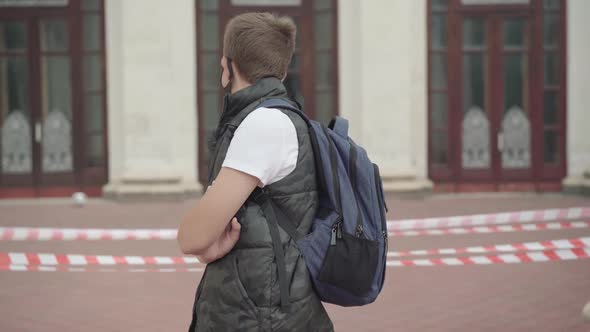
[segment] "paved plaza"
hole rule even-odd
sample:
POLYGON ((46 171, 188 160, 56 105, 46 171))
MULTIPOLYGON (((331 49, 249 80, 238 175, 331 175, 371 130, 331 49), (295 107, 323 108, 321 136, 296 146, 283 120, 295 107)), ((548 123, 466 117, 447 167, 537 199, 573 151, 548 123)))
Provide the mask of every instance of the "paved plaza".
MULTIPOLYGON (((390 255, 384 290, 374 304, 359 308, 327 307, 337 331, 541 331, 590 332, 590 322, 585 322, 581 313, 584 304, 590 301, 590 259, 583 256, 590 251, 590 245, 582 239, 590 237, 590 217, 582 207, 590 208, 590 198, 555 194, 467 194, 463 195, 428 195, 424 197, 388 197, 389 220, 393 222, 389 242, 390 255), (447 217, 488 214, 470 219, 478 225, 454 225, 447 217), (409 222, 398 230, 399 220, 430 218, 444 218, 429 224, 423 220, 409 222), (542 211, 533 213, 515 213, 505 218, 499 212, 542 211)), ((91 199, 84 207, 75 207, 67 199, 0 201, 0 286, 0 331, 187 331, 195 288, 202 274, 202 266, 189 260, 179 261, 181 254, 175 241, 166 232, 136 233, 142 229, 164 230, 176 228, 183 213, 195 201, 117 202, 91 199), (110 235, 96 235, 87 229, 119 229, 110 235), (54 228, 52 234, 38 228, 54 228), (170 261, 152 256, 170 256, 170 261)))

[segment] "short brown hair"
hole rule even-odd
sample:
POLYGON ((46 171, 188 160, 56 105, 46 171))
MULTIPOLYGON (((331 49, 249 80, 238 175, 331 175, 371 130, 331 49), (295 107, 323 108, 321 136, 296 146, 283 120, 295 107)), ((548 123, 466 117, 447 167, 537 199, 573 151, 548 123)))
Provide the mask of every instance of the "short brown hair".
POLYGON ((240 73, 248 82, 253 83, 264 77, 272 76, 281 79, 285 76, 295 48, 296 27, 291 18, 278 16, 270 13, 245 13, 232 18, 227 24, 224 35, 223 52, 226 57, 230 58, 237 67, 240 73))

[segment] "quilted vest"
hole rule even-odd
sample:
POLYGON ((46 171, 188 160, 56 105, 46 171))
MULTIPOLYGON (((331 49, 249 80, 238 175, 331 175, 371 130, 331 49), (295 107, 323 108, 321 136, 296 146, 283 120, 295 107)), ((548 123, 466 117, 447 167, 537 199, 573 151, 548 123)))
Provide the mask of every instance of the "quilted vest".
MULTIPOLYGON (((284 231, 280 230, 280 235, 289 284, 290 306, 288 311, 281 308, 277 267, 268 223, 259 205, 248 199, 236 215, 242 226, 239 241, 228 255, 208 265, 197 289, 193 311, 193 321, 188 332, 215 331, 333 331, 333 326, 322 304, 314 293, 306 266, 295 244, 284 231)), ((282 180, 265 187, 266 191, 277 205, 290 219, 301 233, 308 233, 318 206, 318 196, 313 153, 307 126, 303 120, 289 111, 276 110, 282 112, 290 118, 296 129, 299 146, 298 160, 295 170, 282 180)), ((226 97, 224 110, 210 150, 209 185, 219 173, 234 132, 244 118, 254 110, 266 98, 287 97, 286 91, 280 80, 273 78, 263 78, 255 84, 226 97)))

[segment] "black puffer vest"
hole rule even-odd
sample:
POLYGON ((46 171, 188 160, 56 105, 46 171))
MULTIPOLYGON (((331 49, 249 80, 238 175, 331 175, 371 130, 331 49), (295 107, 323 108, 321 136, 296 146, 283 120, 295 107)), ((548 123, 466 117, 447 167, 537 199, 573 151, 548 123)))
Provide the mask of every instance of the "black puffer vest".
MULTIPOLYGON (((313 289, 306 266, 295 244, 284 231, 280 230, 280 237, 283 249, 289 292, 290 307, 288 311, 281 307, 277 265, 268 222, 259 204, 249 199, 236 215, 242 226, 240 238, 233 250, 223 258, 208 265, 198 288, 195 300, 193 318, 190 331, 290 331, 333 331, 332 323, 313 289)), ((277 206, 296 226, 299 232, 307 234, 318 207, 318 196, 313 153, 306 123, 291 111, 282 111, 291 119, 296 129, 299 145, 299 153, 295 170, 282 180, 265 187, 265 191, 277 206)), ((234 132, 244 118, 254 110, 263 100, 273 97, 286 98, 286 91, 280 80, 273 78, 263 78, 254 85, 239 91, 226 99, 226 104, 213 145, 210 164, 210 184, 219 172, 234 132)))

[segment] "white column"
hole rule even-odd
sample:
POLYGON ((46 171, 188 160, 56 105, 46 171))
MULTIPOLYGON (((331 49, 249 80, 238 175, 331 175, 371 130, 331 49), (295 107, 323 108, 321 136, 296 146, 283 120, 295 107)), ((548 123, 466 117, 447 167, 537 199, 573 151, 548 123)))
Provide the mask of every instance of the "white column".
POLYGON ((105 17, 107 48, 107 61, 109 145, 109 183, 104 187, 105 195, 115 196, 129 194, 180 194, 201 191, 197 179, 197 141, 195 63, 195 33, 194 0, 177 0, 173 2, 154 0, 107 0, 105 17))
POLYGON ((587 17, 590 12, 590 1, 584 0, 569 0, 567 10, 567 114, 567 156, 568 162, 567 177, 564 181, 565 190, 590 190, 590 134, 590 92, 589 88, 590 82, 590 41, 587 33, 590 29, 590 22, 587 17))
POLYGON ((385 190, 419 190, 431 188, 432 184, 427 178, 427 80, 426 43, 427 37, 426 0, 379 0, 365 1, 339 1, 339 43, 340 111, 343 116, 351 120, 351 136, 366 148, 371 159, 380 166, 385 190))

